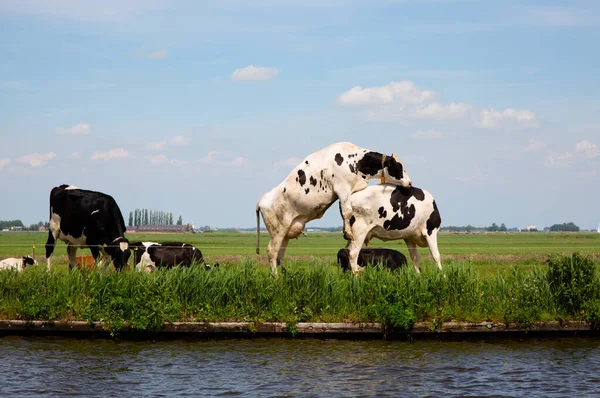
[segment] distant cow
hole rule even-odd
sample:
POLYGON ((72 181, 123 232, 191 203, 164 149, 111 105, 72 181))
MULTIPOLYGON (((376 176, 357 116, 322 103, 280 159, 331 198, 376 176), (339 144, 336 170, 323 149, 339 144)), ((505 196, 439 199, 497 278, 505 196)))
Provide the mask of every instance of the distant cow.
POLYGON ((0 270, 5 269, 15 269, 21 272, 25 267, 29 265, 33 265, 38 264, 36 260, 30 256, 24 256, 21 258, 8 258, 0 261, 0 270))
POLYGON ((70 268, 76 267, 76 253, 78 248, 88 247, 96 261, 101 253, 110 255, 116 269, 121 270, 125 266, 130 255, 128 241, 124 236, 126 229, 122 214, 115 200, 109 195, 99 192, 80 189, 67 185, 62 185, 52 189, 50 195, 50 224, 46 250, 47 266, 50 270, 50 257, 54 250, 57 239, 65 241, 68 245, 67 250, 70 268))
POLYGON ((368 187, 368 180, 377 176, 388 182, 410 187, 411 182, 402 164, 394 155, 389 156, 363 148, 348 142, 341 142, 326 147, 308 156, 292 171, 284 181, 261 197, 256 207, 257 231, 257 243, 256 252, 259 253, 260 230, 260 214, 271 237, 268 246, 268 257, 272 273, 277 276, 277 265, 281 264, 283 272, 284 270, 282 262, 289 239, 296 238, 303 232, 305 224, 312 220, 321 218, 327 209, 339 198, 345 233, 349 240, 353 238, 349 223, 351 210, 347 203, 350 195, 368 187))
POLYGON ((370 186, 364 190, 353 194, 350 199, 351 213, 350 225, 355 239, 348 242, 350 266, 354 274, 359 271, 358 256, 363 242, 369 242, 374 236, 384 241, 404 239, 409 251, 416 272, 420 274, 417 246, 428 247, 439 269, 442 269, 437 243, 437 234, 441 223, 441 219, 437 206, 433 197, 428 191, 413 187, 407 188, 390 184, 383 184, 370 186))
MULTIPOLYGON (((360 267, 364 267, 368 265, 375 265, 380 264, 384 267, 388 268, 392 271, 400 267, 407 265, 407 260, 404 254, 396 250, 384 248, 362 248, 359 253, 357 262, 360 267)), ((346 248, 341 248, 337 254, 337 261, 344 272, 350 270, 349 255, 349 250, 346 248)))
MULTIPOLYGON (((189 266, 195 263, 204 265, 205 269, 211 269, 210 265, 206 264, 202 255, 201 251, 192 245, 180 242, 164 242, 160 243, 154 242, 131 242, 130 247, 134 254, 134 263, 135 269, 142 271, 150 271, 160 267, 170 268, 176 266, 189 266)), ((217 267, 218 263, 212 266, 217 267)))

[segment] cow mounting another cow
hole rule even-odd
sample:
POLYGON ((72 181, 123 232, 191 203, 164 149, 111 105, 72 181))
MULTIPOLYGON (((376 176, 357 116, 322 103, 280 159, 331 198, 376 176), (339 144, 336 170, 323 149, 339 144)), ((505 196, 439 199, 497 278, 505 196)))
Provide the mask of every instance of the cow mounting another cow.
POLYGON ((257 230, 257 241, 256 252, 259 253, 260 235, 260 214, 270 235, 267 251, 272 274, 277 275, 277 265, 281 263, 282 271, 285 271, 283 260, 289 239, 296 238, 303 232, 305 224, 312 220, 321 218, 327 209, 339 198, 343 221, 345 236, 353 240, 353 234, 349 224, 351 209, 348 202, 351 195, 366 188, 370 178, 379 177, 388 182, 406 187, 411 187, 411 181, 402 164, 395 155, 389 156, 363 148, 348 142, 334 143, 306 157, 288 176, 284 181, 261 197, 256 206, 257 230))

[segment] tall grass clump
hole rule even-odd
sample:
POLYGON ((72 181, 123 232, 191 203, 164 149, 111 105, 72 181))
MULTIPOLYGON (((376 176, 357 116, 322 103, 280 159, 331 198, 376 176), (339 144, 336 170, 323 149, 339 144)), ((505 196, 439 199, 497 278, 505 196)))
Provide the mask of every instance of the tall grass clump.
POLYGON ((551 291, 557 307, 561 316, 565 317, 574 316, 588 312, 593 321, 598 322, 598 316, 600 309, 600 287, 597 266, 591 258, 574 252, 571 256, 561 256, 555 255, 550 257, 547 262, 548 269, 547 274, 547 278, 551 287, 551 291))

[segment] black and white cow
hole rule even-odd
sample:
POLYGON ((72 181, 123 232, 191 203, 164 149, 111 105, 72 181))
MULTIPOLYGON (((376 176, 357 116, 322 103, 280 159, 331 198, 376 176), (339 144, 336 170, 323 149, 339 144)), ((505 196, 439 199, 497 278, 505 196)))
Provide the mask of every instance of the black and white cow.
POLYGON ((70 268, 76 267, 76 252, 78 248, 88 247, 96 260, 101 252, 110 255, 116 269, 121 271, 127 263, 130 253, 128 241, 125 237, 126 226, 121 212, 115 200, 109 195, 99 192, 80 189, 67 185, 62 185, 52 189, 50 195, 50 224, 46 250, 47 266, 50 270, 50 257, 54 250, 58 238, 68 244, 67 250, 70 268))
POLYGON ((201 264, 207 269, 214 267, 218 267, 218 263, 214 264, 212 267, 205 262, 201 251, 192 245, 180 242, 164 242, 160 243, 154 242, 131 242, 130 247, 133 252, 135 269, 141 271, 151 271, 159 267, 163 267, 170 268, 176 266, 189 266, 194 263, 201 264))
MULTIPOLYGON (((405 255, 396 250, 384 248, 362 248, 359 253, 357 262, 360 267, 365 267, 368 265, 375 265, 380 264, 384 267, 388 268, 392 271, 400 267, 407 265, 407 260, 405 255)), ((350 270, 349 255, 349 250, 346 248, 341 248, 337 254, 337 261, 344 272, 350 270)))
POLYGON ((260 214, 271 237, 268 246, 268 257, 272 273, 277 276, 277 265, 281 264, 284 271, 282 262, 289 239, 296 238, 303 232, 305 224, 312 220, 321 218, 327 209, 338 199, 344 223, 344 230, 347 237, 353 239, 349 224, 351 210, 348 204, 349 195, 367 188, 369 179, 379 177, 385 181, 407 187, 411 187, 411 181, 402 164, 395 155, 389 156, 363 148, 348 142, 341 142, 326 147, 308 156, 292 171, 284 181, 261 197, 256 206, 257 230, 257 243, 256 252, 259 253, 260 227, 260 214))
POLYGON ((5 269, 15 269, 21 273, 25 267, 31 265, 37 264, 37 261, 33 257, 29 256, 24 256, 21 258, 7 258, 1 261, 0 262, 0 270, 5 269))
POLYGON ((390 184, 370 185, 365 190, 353 194, 350 199, 351 215, 350 222, 354 240, 348 243, 350 265, 353 273, 359 272, 358 256, 364 242, 368 243, 373 237, 386 241, 403 239, 406 243, 416 272, 420 274, 417 246, 428 247, 439 269, 442 269, 437 243, 437 234, 442 221, 434 198, 428 191, 413 187, 407 188, 390 184))

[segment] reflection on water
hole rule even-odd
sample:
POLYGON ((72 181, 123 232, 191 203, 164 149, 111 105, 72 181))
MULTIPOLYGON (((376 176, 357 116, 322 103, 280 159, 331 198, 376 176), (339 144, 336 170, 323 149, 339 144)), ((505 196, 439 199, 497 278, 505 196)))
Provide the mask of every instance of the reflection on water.
POLYGON ((66 395, 71 396, 170 396, 441 396, 475 395, 482 396, 518 396, 529 395, 551 397, 578 396, 598 396, 600 389, 600 339, 533 340, 485 343, 419 341, 415 342, 278 339, 243 339, 154 342, 68 339, 51 337, 2 337, 0 341, 0 396, 66 395))

